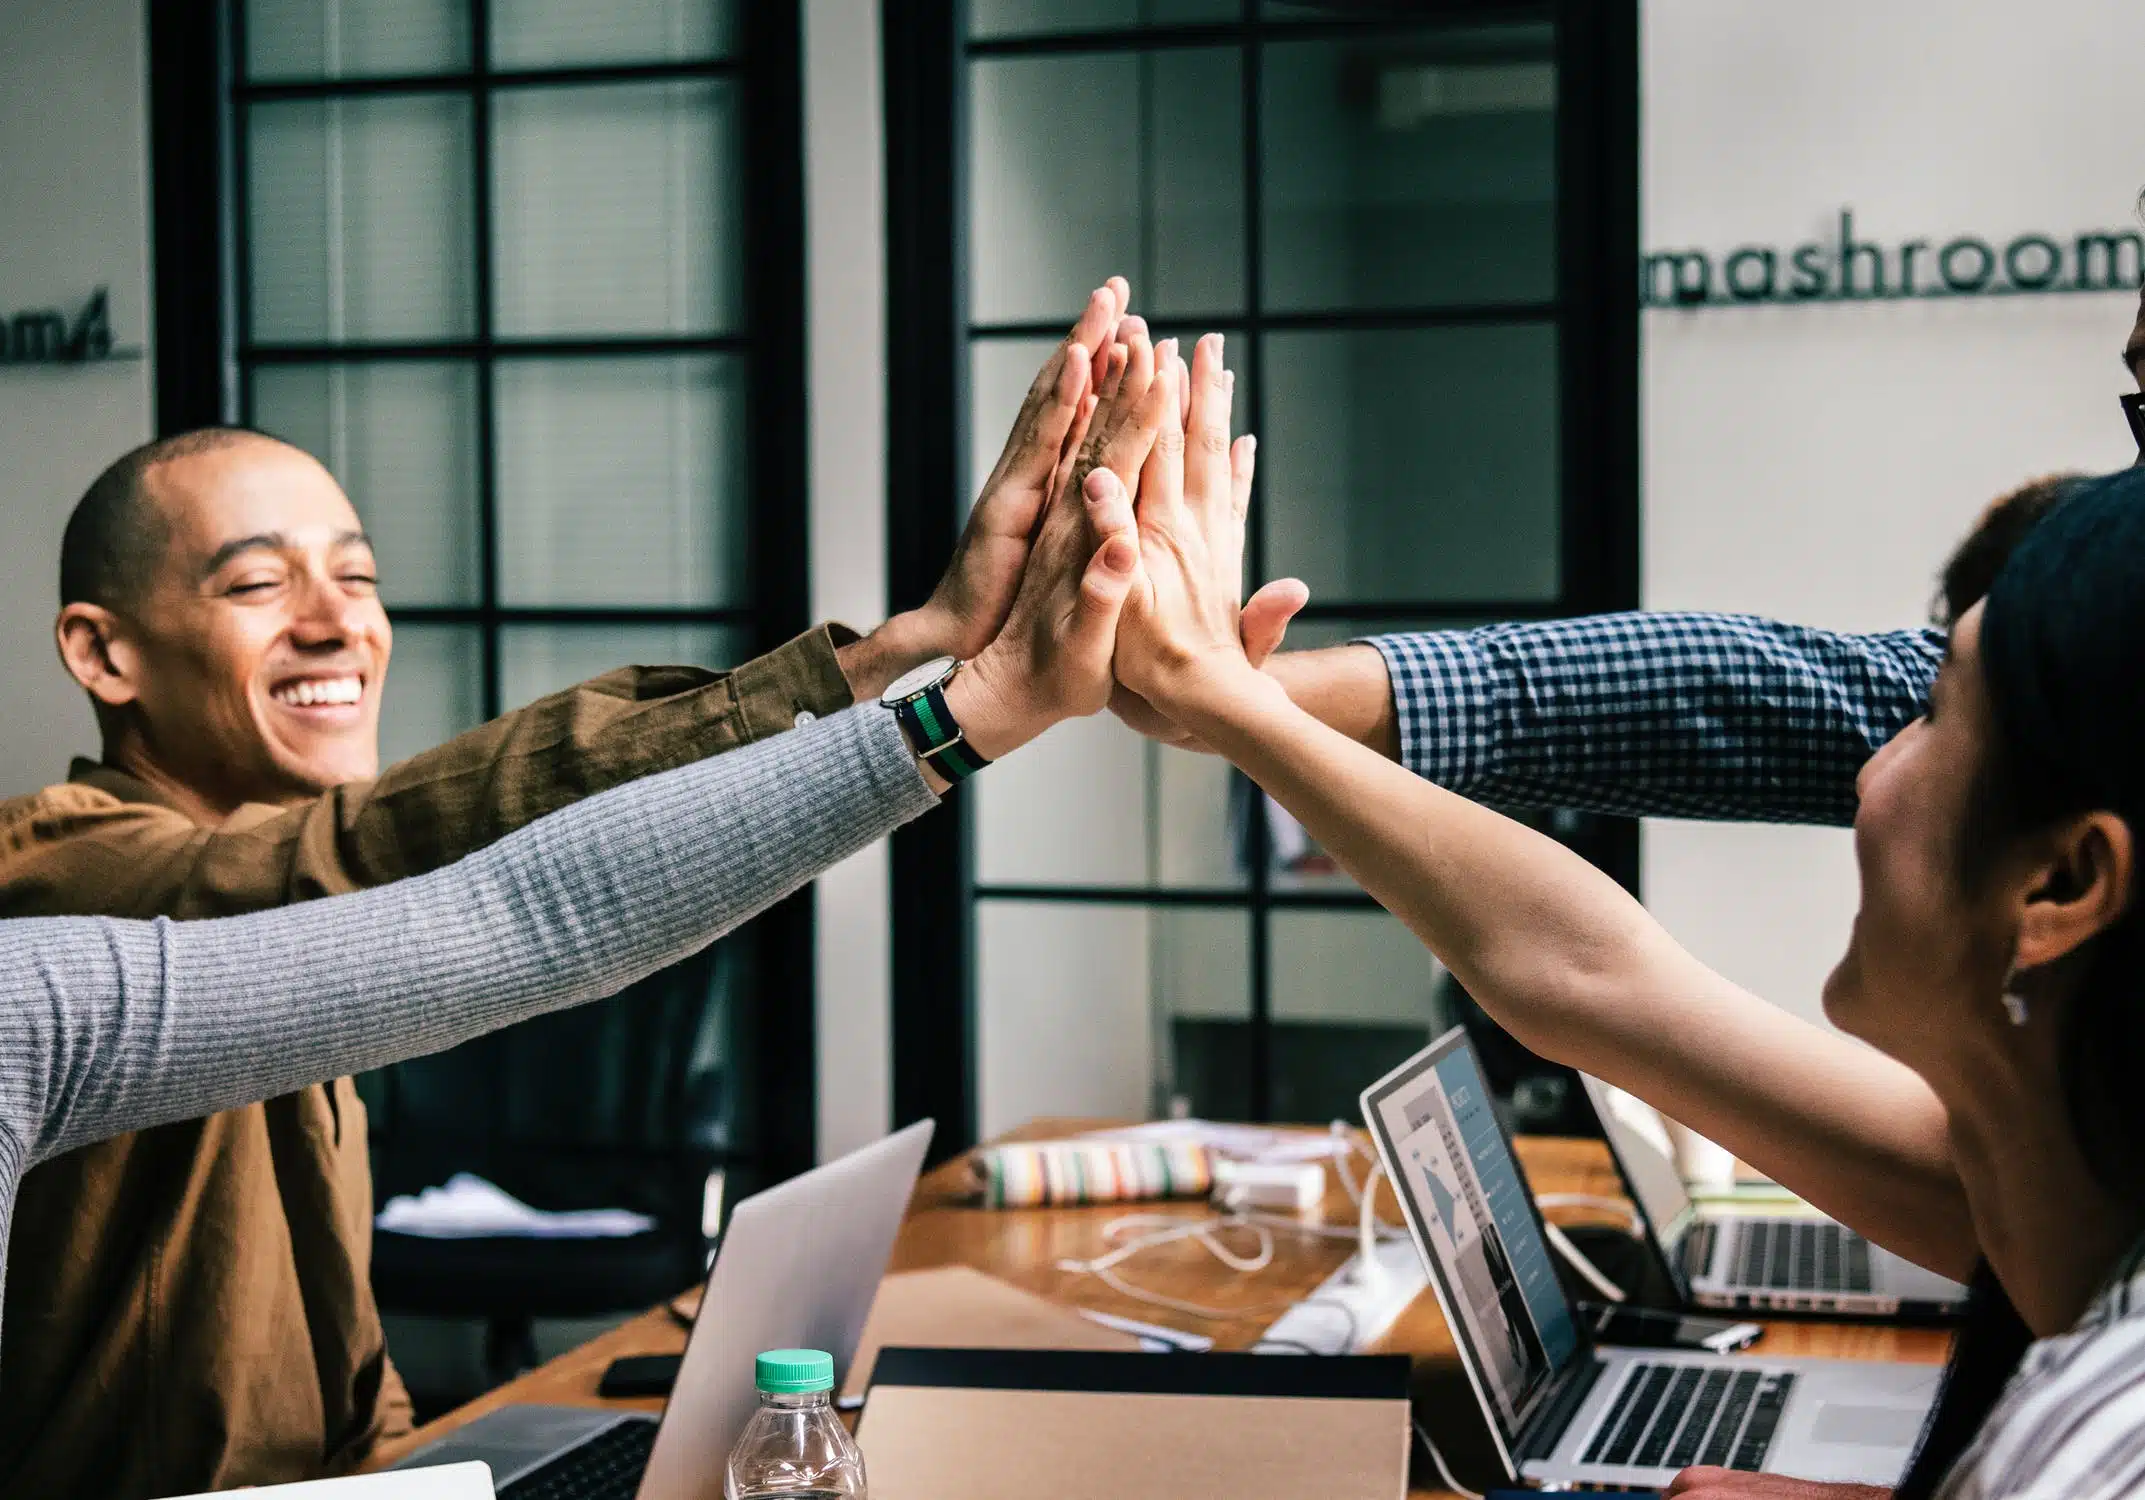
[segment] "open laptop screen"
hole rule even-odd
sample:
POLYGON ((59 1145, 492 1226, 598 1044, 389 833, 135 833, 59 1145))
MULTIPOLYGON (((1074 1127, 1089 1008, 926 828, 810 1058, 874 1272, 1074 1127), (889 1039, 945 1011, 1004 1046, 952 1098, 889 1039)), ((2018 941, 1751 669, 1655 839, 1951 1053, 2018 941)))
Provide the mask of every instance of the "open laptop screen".
POLYGON ((1365 1112, 1418 1240, 1427 1253, 1453 1328, 1508 1444, 1579 1344, 1570 1304, 1558 1282, 1526 1180, 1496 1117, 1474 1053, 1457 1029, 1365 1092, 1365 1112))
POLYGON ((1688 1274, 1682 1256, 1682 1241, 1695 1218, 1695 1207, 1673 1157, 1664 1121, 1650 1106, 1592 1076, 1580 1075, 1624 1184, 1655 1237, 1663 1261, 1679 1295, 1689 1300, 1688 1274))

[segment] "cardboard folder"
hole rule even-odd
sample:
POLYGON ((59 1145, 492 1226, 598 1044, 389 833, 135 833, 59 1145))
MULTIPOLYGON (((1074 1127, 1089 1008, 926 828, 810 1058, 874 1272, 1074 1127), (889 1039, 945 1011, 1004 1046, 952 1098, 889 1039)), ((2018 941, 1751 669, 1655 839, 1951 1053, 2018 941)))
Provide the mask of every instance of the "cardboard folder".
POLYGON ((1136 1351, 1141 1347, 1136 1336, 1090 1321, 1071 1309, 964 1265, 890 1274, 881 1282, 842 1389, 842 1398, 862 1397, 869 1383, 878 1350, 888 1345, 976 1348, 1136 1351))
POLYGON ((1405 1356, 1205 1355, 887 1347, 881 1351, 858 1433, 874 1500, 996 1500, 1016 1492, 1026 1500, 1176 1500, 1195 1495, 1228 1495, 1234 1500, 1404 1500, 1411 1429, 1405 1356))

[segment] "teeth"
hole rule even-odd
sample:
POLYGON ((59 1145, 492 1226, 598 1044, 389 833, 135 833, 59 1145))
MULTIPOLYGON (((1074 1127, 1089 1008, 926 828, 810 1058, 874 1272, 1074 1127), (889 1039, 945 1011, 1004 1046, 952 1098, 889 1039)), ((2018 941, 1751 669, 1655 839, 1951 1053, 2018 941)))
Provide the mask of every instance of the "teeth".
POLYGON ((362 697, 362 685, 355 676, 331 679, 307 680, 287 685, 274 691, 272 696, 278 701, 290 706, 343 705, 356 704, 362 697))

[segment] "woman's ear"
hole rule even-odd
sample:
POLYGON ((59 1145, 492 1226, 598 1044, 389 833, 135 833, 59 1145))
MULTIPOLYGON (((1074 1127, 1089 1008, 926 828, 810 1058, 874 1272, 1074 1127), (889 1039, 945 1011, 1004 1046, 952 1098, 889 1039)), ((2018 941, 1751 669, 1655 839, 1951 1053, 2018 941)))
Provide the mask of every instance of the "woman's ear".
POLYGON ((134 702, 138 695, 139 658, 114 612, 91 603, 75 602, 62 608, 55 625, 55 637, 60 656, 69 673, 103 706, 118 707, 134 702))
POLYGON ((2129 824, 2112 812, 2096 811, 2068 820, 2049 832, 2041 860, 2028 886, 2020 918, 2015 966, 2021 970, 2035 969, 2069 956, 2120 919, 2130 903, 2135 875, 2135 846, 2129 824))

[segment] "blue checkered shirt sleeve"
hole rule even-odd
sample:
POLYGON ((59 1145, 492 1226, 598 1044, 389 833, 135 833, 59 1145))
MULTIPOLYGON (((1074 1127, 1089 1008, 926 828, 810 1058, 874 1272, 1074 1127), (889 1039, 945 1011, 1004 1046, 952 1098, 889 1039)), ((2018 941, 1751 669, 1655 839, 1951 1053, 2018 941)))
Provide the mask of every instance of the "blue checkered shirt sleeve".
POLYGON ((1738 615, 1636 612, 1458 631, 1387 635, 1368 640, 1386 660, 1392 684, 1403 765, 1442 785, 1496 806, 1565 808, 1598 813, 1842 825, 1854 818, 1856 774, 1872 753, 1921 713, 1944 648, 1941 632, 1924 629, 1865 635, 1828 632, 1738 615))

